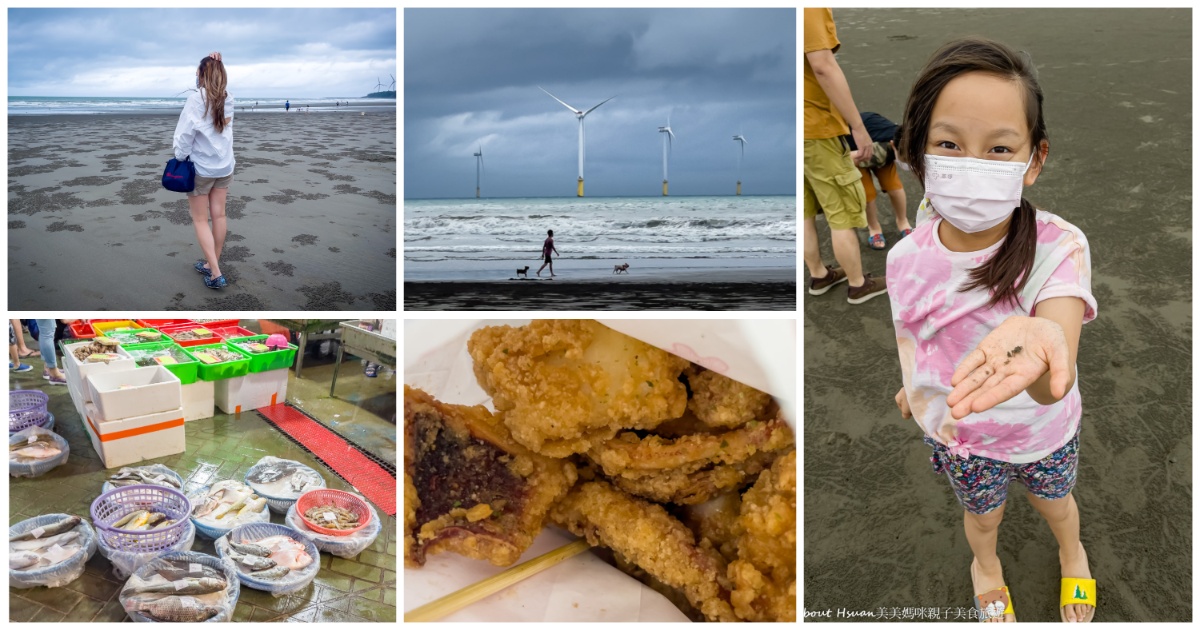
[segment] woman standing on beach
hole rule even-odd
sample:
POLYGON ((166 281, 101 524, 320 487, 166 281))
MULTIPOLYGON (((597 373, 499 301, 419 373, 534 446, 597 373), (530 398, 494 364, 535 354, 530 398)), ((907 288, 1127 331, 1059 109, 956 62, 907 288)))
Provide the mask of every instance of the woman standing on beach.
POLYGON ((227 76, 218 51, 202 59, 197 70, 197 91, 188 97, 176 127, 173 144, 176 160, 190 158, 196 170, 195 189, 188 193, 189 207, 196 235, 204 256, 193 267, 203 275, 205 285, 215 290, 228 285, 218 265, 227 232, 225 209, 228 187, 232 181, 235 162, 232 146, 233 97, 226 92, 227 76))

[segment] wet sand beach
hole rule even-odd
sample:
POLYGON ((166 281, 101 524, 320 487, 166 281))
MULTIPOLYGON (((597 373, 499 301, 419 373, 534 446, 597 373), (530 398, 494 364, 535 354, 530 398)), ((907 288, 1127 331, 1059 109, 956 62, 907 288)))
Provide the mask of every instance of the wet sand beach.
POLYGON ((762 310, 792 310, 796 308, 795 269, 768 269, 661 274, 645 279, 620 276, 604 278, 538 280, 534 279, 487 282, 404 282, 404 310, 762 310))
MULTIPOLYGON (((1192 109, 1191 10, 893 10, 875 9, 833 11, 842 45, 838 57, 859 108, 899 121, 909 87, 929 55, 951 37, 979 33, 1031 52, 1044 90, 1051 150, 1044 174, 1024 194, 1033 202, 1079 226, 1089 240, 1098 318, 1083 327, 1077 364, 1083 404, 1079 473, 1074 493, 1081 513, 1081 534, 1099 590, 1096 622, 1178 622, 1192 619, 1192 109)), ((944 476, 933 475, 919 426, 901 418, 894 402, 901 375, 887 297, 852 307, 837 295, 804 295, 804 609, 833 615, 808 620, 881 620, 874 617, 838 618, 838 608, 870 616, 884 608, 938 609, 942 621, 971 608, 970 553, 963 530, 963 515, 944 476)), ((1020 621, 1058 621, 1059 568, 1057 544, 1048 526, 1026 500, 1023 486, 1013 483, 999 533, 998 552, 1020 621)), ((887 253, 870 251, 860 230, 865 272, 884 273, 887 253)), ((920 201, 922 186, 904 171, 910 219, 920 201)), ((879 196, 880 217, 890 245, 896 236, 888 200, 879 196)), ((834 261, 824 220, 818 221, 826 261, 834 261)))
POLYGON ((166 191, 159 182, 170 152, 177 115, 124 114, 98 115, 10 116, 8 154, 9 304, 12 309, 290 310, 394 310, 396 289, 396 117, 394 113, 248 113, 238 110, 234 125, 235 172, 227 203, 228 237, 220 265, 231 286, 219 292, 206 288, 191 265, 203 256, 196 242, 185 194, 166 191))

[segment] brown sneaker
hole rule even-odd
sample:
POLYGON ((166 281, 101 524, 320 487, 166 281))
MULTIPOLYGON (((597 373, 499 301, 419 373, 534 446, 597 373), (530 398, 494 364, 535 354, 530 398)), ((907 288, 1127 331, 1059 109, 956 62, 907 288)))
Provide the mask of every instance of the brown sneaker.
POLYGON ((826 265, 827 275, 822 278, 810 278, 810 285, 808 289, 809 294, 814 295, 821 295, 825 293, 838 283, 846 281, 848 277, 844 271, 839 267, 834 267, 826 265))
POLYGON ((887 291, 885 277, 880 277, 876 278, 869 274, 864 274, 864 282, 862 286, 858 287, 848 286, 848 302, 851 304, 860 304, 887 291))

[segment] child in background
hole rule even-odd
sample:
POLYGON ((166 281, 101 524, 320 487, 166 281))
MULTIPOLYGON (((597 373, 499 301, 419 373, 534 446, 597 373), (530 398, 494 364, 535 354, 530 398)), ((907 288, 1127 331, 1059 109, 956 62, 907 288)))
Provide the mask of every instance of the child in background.
POLYGON ((1090 291, 1090 251, 1081 230, 1023 198, 1021 188, 1034 185, 1046 162, 1049 146, 1042 110, 1043 95, 1031 59, 997 42, 974 38, 950 42, 937 51, 917 78, 906 106, 899 156, 926 186, 920 210, 930 216, 888 253, 887 280, 904 384, 895 397, 903 417, 916 419, 931 447, 934 472, 946 474, 964 513, 965 535, 974 555, 970 571, 976 608, 984 621, 1014 621, 1014 601, 1004 579, 995 544, 1011 478, 1026 484, 1028 499, 1049 524, 1059 544, 1061 620, 1091 622, 1096 606, 1096 588, 1079 535, 1080 517, 1072 491, 1076 477, 1081 411, 1075 364, 1081 326, 1096 316, 1096 303, 1090 291))
POLYGON ((879 189, 886 192, 892 205, 896 228, 900 239, 913 232, 906 215, 906 195, 896 167, 895 152, 893 141, 898 140, 898 126, 882 115, 871 112, 862 112, 861 116, 874 145, 874 151, 871 159, 856 164, 862 176, 862 183, 866 196, 866 215, 869 233, 868 246, 875 250, 886 250, 887 243, 879 223, 877 206, 875 201, 877 194, 872 175, 879 181, 879 189))

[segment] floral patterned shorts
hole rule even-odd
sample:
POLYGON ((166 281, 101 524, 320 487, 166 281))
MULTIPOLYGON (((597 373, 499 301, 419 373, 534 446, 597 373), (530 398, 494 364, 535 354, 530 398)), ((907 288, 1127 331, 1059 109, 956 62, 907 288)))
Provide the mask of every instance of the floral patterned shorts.
POLYGON ((972 455, 966 459, 951 455, 946 447, 926 436, 923 440, 934 449, 930 458, 934 473, 947 475, 959 502, 966 510, 976 514, 985 514, 1001 506, 1006 501, 1008 485, 1014 477, 1027 487, 1029 492, 1042 499, 1060 499, 1066 496, 1075 485, 1078 459, 1079 429, 1066 445, 1039 461, 1025 464, 1016 464, 972 455))

